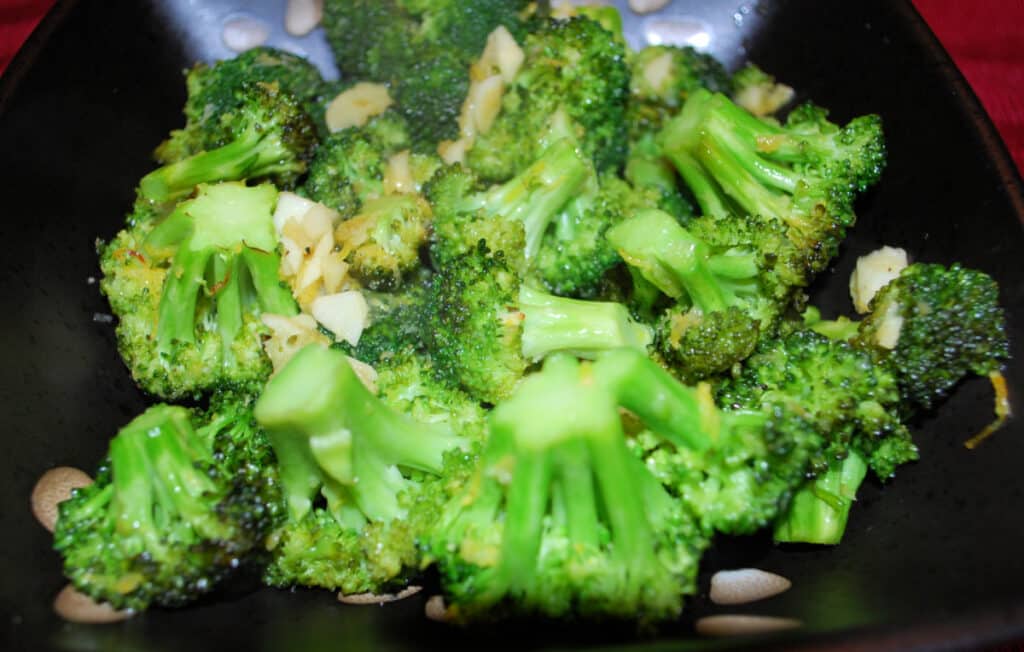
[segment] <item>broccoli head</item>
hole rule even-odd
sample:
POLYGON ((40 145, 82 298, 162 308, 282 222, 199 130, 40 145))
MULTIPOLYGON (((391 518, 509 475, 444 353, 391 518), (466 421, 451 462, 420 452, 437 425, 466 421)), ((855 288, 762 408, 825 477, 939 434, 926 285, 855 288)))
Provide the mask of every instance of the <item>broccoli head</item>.
POLYGON ((262 313, 293 315, 297 310, 293 297, 277 276, 280 263, 272 218, 278 192, 269 184, 252 187, 233 182, 199 187, 195 198, 179 203, 173 212, 155 226, 144 222, 123 231, 101 251, 102 288, 119 320, 117 331, 119 349, 137 383, 146 391, 168 399, 199 395, 215 389, 234 387, 256 391, 270 372, 270 364, 263 351, 261 341, 265 328, 259 319, 262 313))
POLYGON ((397 288, 406 276, 420 266, 419 250, 427 241, 432 214, 430 205, 418 194, 402 194, 384 196, 365 202, 358 214, 341 223, 335 231, 335 239, 350 266, 349 272, 367 287, 376 290, 392 290, 397 288))
MULTIPOLYGON (((265 430, 277 457, 281 487, 287 507, 287 520, 271 537, 273 559, 265 573, 265 581, 276 586, 311 585, 351 592, 379 592, 404 581, 418 569, 419 544, 448 498, 448 488, 473 458, 459 448, 468 448, 470 440, 459 435, 436 413, 423 423, 387 404, 368 390, 353 371, 344 353, 312 344, 299 351, 267 385, 255 406, 256 419, 265 430)), ((408 387, 405 400, 412 401, 432 391, 421 385, 408 387)), ((437 395, 442 402, 454 395, 437 395)))
POLYGON ((260 555, 263 540, 281 512, 273 474, 273 452, 253 421, 251 407, 231 399, 219 401, 205 417, 197 417, 185 408, 161 404, 152 407, 120 430, 110 443, 108 454, 93 484, 75 491, 70 499, 60 504, 54 546, 64 559, 64 573, 81 592, 119 608, 142 610, 152 605, 179 607, 214 589, 222 579, 260 555))

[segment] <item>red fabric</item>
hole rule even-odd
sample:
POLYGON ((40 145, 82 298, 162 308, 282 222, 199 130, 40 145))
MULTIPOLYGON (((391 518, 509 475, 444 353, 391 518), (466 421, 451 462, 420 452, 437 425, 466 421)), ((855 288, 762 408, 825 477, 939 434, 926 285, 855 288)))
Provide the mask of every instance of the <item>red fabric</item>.
MULTIPOLYGON (((953 57, 975 91, 999 130, 1020 170, 1024 171, 1024 50, 1024 0, 913 0, 916 7, 953 57)), ((52 5, 55 0, 0 0, 0 74, 4 70, 15 53, 41 18, 52 5)))

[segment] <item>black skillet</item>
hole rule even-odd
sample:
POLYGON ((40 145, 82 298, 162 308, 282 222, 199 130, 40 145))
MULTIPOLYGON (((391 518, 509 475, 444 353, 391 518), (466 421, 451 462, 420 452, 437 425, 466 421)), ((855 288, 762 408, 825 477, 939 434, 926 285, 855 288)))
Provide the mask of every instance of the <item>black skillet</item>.
MULTIPOLYGON (((773 547, 764 537, 722 541, 708 558, 701 590, 684 621, 653 638, 618 628, 587 628, 531 623, 457 631, 422 619, 423 597, 380 608, 340 606, 328 592, 254 590, 235 586, 194 608, 150 613, 120 625, 89 627, 64 624, 50 611, 51 598, 64 583, 47 534, 30 516, 27 495, 44 470, 62 463, 92 470, 113 433, 146 405, 118 359, 106 306, 96 289, 95 237, 111 237, 129 206, 137 179, 152 166, 148 152, 181 121, 182 69, 203 54, 193 33, 210 25, 188 20, 188 1, 59 2, 0 82, 0 244, 0 330, 0 403, 3 407, 2 491, 0 567, 0 649, 210 650, 513 649, 604 647, 692 649, 729 646, 880 648, 967 648, 1024 638, 1024 421, 1014 421, 973 452, 961 445, 992 417, 991 390, 984 380, 969 381, 943 406, 914 425, 923 461, 902 469, 887 487, 868 482, 854 508, 845 541, 838 548, 773 547), (805 626, 783 637, 726 641, 694 639, 692 618, 725 611, 706 600, 707 576, 715 569, 751 565, 788 576, 795 586, 780 596, 733 611, 798 618, 805 626)), ((1015 400, 1024 386, 1020 362, 1024 357, 1024 195, 1019 175, 986 116, 962 77, 908 2, 781 0, 735 8, 728 49, 715 52, 734 62, 745 54, 844 120, 861 113, 879 112, 885 121, 890 155, 883 181, 859 203, 860 220, 834 267, 815 288, 815 298, 828 315, 847 310, 846 282, 856 257, 884 243, 904 247, 919 261, 961 263, 983 269, 1000 280, 1015 347, 1007 375, 1015 400)), ((721 14, 723 3, 676 1, 673 7, 697 16, 721 14)))

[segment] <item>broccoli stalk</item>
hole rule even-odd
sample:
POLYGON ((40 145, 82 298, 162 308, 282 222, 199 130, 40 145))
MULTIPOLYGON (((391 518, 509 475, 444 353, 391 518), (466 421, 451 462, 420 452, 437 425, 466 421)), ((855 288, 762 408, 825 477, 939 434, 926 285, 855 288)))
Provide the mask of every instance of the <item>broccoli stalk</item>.
POLYGON ((690 95, 680 114, 671 120, 659 134, 659 143, 691 190, 705 215, 721 216, 738 213, 778 220, 787 225, 791 239, 802 249, 809 275, 822 269, 835 254, 841 239, 856 219, 852 207, 855 192, 864 190, 878 180, 886 158, 879 117, 872 115, 858 117, 842 129, 827 121, 825 111, 809 104, 792 112, 784 127, 757 118, 732 103, 726 96, 699 89, 690 95))
POLYGON ((307 162, 316 144, 316 127, 297 99, 272 84, 242 83, 237 93, 238 107, 231 115, 223 145, 197 153, 154 170, 142 178, 139 185, 140 198, 160 204, 188 195, 198 184, 269 177, 282 185, 289 185, 306 170, 307 162))
POLYGON ((269 184, 249 188, 239 183, 225 183, 211 186, 200 186, 196 197, 178 205, 173 213, 151 231, 144 244, 146 251, 158 257, 161 252, 174 251, 173 260, 162 290, 157 328, 157 350, 162 355, 172 355, 179 345, 196 345, 197 322, 202 311, 196 310, 203 290, 211 296, 215 317, 211 325, 220 337, 224 357, 231 360, 233 343, 244 327, 245 315, 255 307, 264 312, 287 315, 296 313, 294 299, 278 277, 279 257, 276 252, 277 242, 272 221, 272 212, 278 192, 269 184))
POLYGON ((65 573, 81 592, 120 608, 144 609, 151 605, 180 606, 210 591, 259 545, 271 526, 275 495, 269 475, 251 468, 265 459, 266 442, 252 427, 251 412, 243 406, 219 408, 200 428, 194 428, 192 414, 185 408, 160 404, 152 407, 120 430, 110 443, 108 457, 94 484, 75 492, 71 499, 61 504, 54 545, 64 558, 65 573))
POLYGON ((519 309, 523 314, 521 343, 523 355, 530 360, 539 360, 554 352, 566 352, 582 358, 594 358, 599 352, 620 347, 625 347, 645 351, 653 338, 649 328, 632 320, 626 307, 620 303, 579 300, 555 296, 524 284, 519 290, 519 309))
POLYGON ((366 389, 341 352, 312 345, 302 349, 269 383, 255 406, 255 417, 265 429, 279 461, 281 481, 292 521, 299 521, 312 509, 314 496, 319 490, 328 501, 328 509, 341 524, 357 527, 369 521, 388 521, 405 515, 398 496, 416 485, 399 469, 413 469, 436 475, 443 471, 445 452, 464 445, 464 440, 441 426, 417 423, 409 417, 388 407, 366 389))
POLYGON ((808 483, 795 494, 786 513, 774 524, 774 540, 779 543, 809 543, 834 545, 840 542, 845 531, 850 509, 856 498, 856 492, 866 476, 868 466, 864 458, 852 450, 846 458, 831 465, 827 471, 808 483))
POLYGON ((472 492, 454 499, 436 532, 433 548, 439 557, 444 587, 456 617, 465 620, 489 618, 504 610, 525 614, 607 616, 661 620, 678 615, 683 594, 692 589, 693 550, 704 547, 700 536, 686 529, 686 522, 671 497, 628 450, 615 398, 600 383, 592 382, 591 367, 566 355, 549 357, 542 371, 526 379, 512 398, 496 407, 490 418, 491 435, 481 461, 479 479, 472 492))

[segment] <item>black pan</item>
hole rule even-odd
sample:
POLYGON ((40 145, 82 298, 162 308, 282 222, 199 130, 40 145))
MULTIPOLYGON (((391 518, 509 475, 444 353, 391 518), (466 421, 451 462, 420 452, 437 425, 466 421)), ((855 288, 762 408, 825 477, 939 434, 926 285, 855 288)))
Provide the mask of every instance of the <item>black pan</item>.
MULTIPOLYGON (((38 475, 57 464, 93 469, 112 434, 146 405, 118 359, 107 307, 97 291, 94 240, 116 232, 140 176, 152 166, 148 153, 180 120, 184 91, 180 70, 207 54, 195 33, 209 26, 182 9, 191 2, 59 2, 0 83, 0 244, 1 403, 3 411, 0 530, 6 542, 0 553, 0 647, 5 649, 128 650, 332 650, 440 648, 493 649, 614 646, 692 648, 727 645, 965 648, 1024 638, 1024 421, 1014 421, 973 452, 961 444, 992 418, 991 390, 983 379, 966 383, 937 411, 913 424, 923 461, 905 468, 885 487, 869 481, 852 513, 846 538, 838 548, 774 547, 765 538, 722 540, 707 560, 702 589, 683 622, 650 639, 616 628, 554 627, 535 622, 493 629, 455 630, 423 620, 421 596, 384 608, 341 606, 327 592, 230 589, 193 608, 153 612, 116 626, 88 627, 63 624, 50 610, 51 599, 64 583, 47 534, 30 516, 27 497, 38 475), (790 592, 734 611, 799 618, 804 628, 781 637, 719 643, 693 638, 692 618, 724 611, 706 600, 707 577, 713 570, 743 565, 779 572, 794 581, 790 592)), ((887 130, 891 162, 881 182, 858 206, 861 219, 836 263, 814 290, 827 315, 848 310, 847 281, 856 257, 884 243, 904 247, 921 262, 963 262, 997 277, 1010 315, 1014 360, 1006 373, 1015 400, 1024 386, 1020 362, 1024 357, 1024 196, 1019 175, 974 95, 908 2, 783 0, 721 12, 725 3, 676 1, 672 8, 708 19, 722 37, 711 46, 732 62, 745 54, 845 120, 859 113, 880 112, 887 130)))

